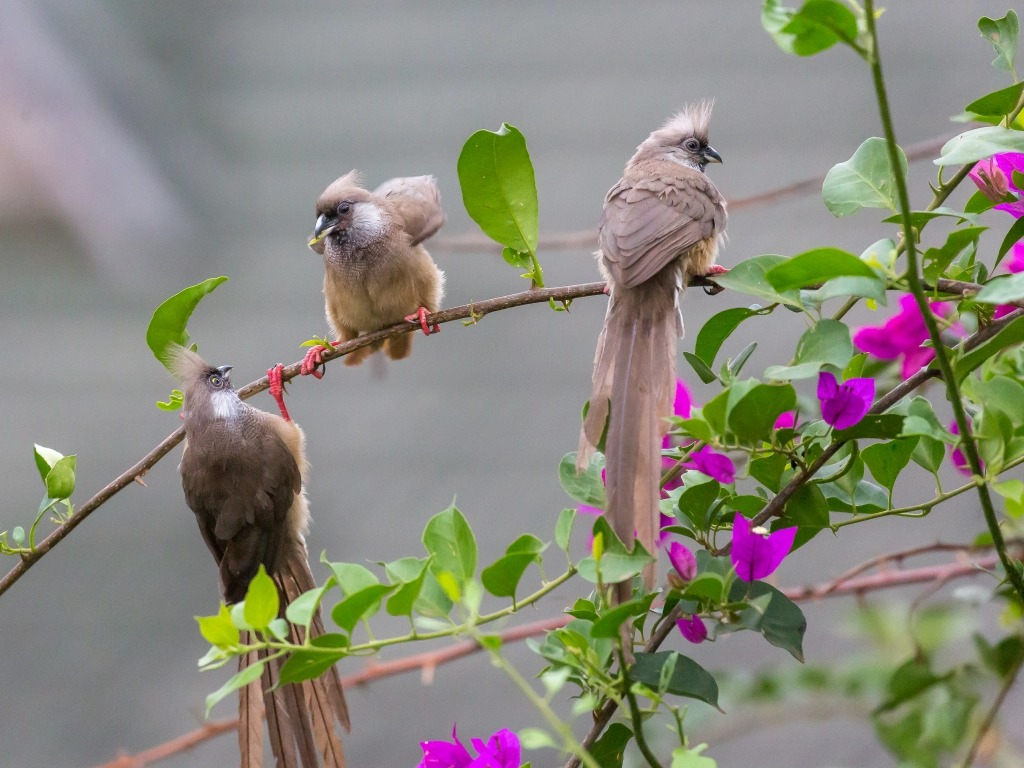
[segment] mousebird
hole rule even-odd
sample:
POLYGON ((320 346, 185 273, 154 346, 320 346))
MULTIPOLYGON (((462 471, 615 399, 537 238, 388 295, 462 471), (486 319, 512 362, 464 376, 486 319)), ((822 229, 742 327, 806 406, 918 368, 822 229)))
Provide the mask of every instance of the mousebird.
MULTIPOLYGON (((239 398, 230 381, 230 366, 212 367, 194 352, 177 345, 171 350, 171 370, 181 383, 184 396, 185 449, 179 466, 186 502, 195 514, 203 538, 219 567, 221 594, 228 605, 244 600, 249 583, 262 565, 278 588, 282 618, 287 604, 316 585, 309 567, 305 539, 310 517, 303 484, 308 471, 304 433, 290 418, 281 398, 281 366, 270 370, 271 393, 281 406, 281 417, 250 406, 239 398)), ((239 690, 239 740, 242 768, 263 767, 262 718, 265 714, 272 749, 278 768, 345 768, 345 758, 335 724, 350 728, 348 711, 335 666, 320 678, 273 689, 279 678, 281 659, 267 661, 261 678, 239 690)), ((252 652, 239 659, 240 670, 266 657, 266 652, 252 652)), ((319 611, 309 626, 313 637, 325 633, 319 611)), ((289 624, 292 642, 303 643, 303 631, 289 624)))
MULTIPOLYGON (((317 217, 309 247, 324 257, 324 290, 327 319, 337 339, 332 346, 403 321, 419 324, 425 335, 432 333, 425 316, 440 309, 445 277, 421 243, 437 232, 444 222, 439 190, 433 175, 390 179, 371 192, 361 187, 359 173, 353 170, 334 181, 319 197, 315 209, 317 217)), ((345 365, 357 365, 380 347, 390 359, 402 359, 411 352, 411 332, 376 343, 345 356, 345 365)), ((325 346, 313 346, 307 353, 300 372, 319 376, 325 346)))
MULTIPOLYGON (((635 536, 649 552, 655 555, 659 521, 661 446, 673 404, 677 339, 684 333, 678 300, 689 278, 723 273, 725 269, 714 264, 726 224, 726 202, 705 172, 706 165, 723 161, 707 141, 711 103, 689 104, 643 141, 625 167, 622 178, 607 192, 600 221, 598 263, 609 289, 610 300, 596 349, 590 404, 583 424, 577 461, 578 470, 586 468, 606 426, 606 516, 619 538, 629 546, 635 536)), ((632 585, 623 582, 615 591, 619 602, 629 599, 632 585)), ((648 590, 653 586, 654 564, 643 573, 648 590)))

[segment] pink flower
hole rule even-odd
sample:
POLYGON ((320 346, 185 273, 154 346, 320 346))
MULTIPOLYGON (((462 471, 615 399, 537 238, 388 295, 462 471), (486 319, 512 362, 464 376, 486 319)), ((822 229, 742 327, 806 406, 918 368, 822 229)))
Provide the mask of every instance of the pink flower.
POLYGON ((486 743, 474 737, 471 741, 478 755, 475 759, 457 737, 455 728, 452 729, 453 742, 439 741, 425 741, 420 743, 424 756, 416 768, 520 768, 521 750, 519 740, 515 733, 507 729, 502 729, 494 733, 486 743))
POLYGON ((723 484, 731 484, 735 478, 735 466, 732 460, 726 455, 713 451, 707 444, 691 454, 688 462, 682 465, 688 469, 694 469, 710 477, 723 484))
POLYGON ((792 429, 796 427, 796 411, 786 411, 779 415, 772 428, 776 430, 785 429, 792 429))
MULTIPOLYGON (((927 328, 914 298, 911 294, 906 294, 900 298, 900 312, 880 326, 870 326, 862 328, 855 333, 853 340, 855 347, 883 360, 903 359, 902 374, 905 379, 919 370, 934 357, 934 350, 921 345, 929 338, 927 328)), ((941 317, 947 315, 949 311, 947 305, 941 302, 931 302, 930 307, 932 312, 941 317)))
POLYGON ((738 512, 734 518, 732 543, 730 555, 737 574, 740 579, 747 582, 766 577, 775 571, 792 548, 797 530, 796 526, 773 531, 769 534, 765 529, 759 527, 752 530, 749 520, 738 512))
POLYGON ((706 625, 700 617, 696 615, 691 615, 677 619, 677 626, 685 639, 692 643, 697 644, 701 643, 707 638, 708 632, 706 625))
POLYGON ((873 401, 875 390, 875 381, 871 378, 854 378, 839 384, 832 372, 820 371, 818 380, 817 395, 821 403, 822 416, 825 421, 836 429, 846 429, 860 422, 869 410, 873 401))
MULTIPOLYGON (((1024 271, 1024 242, 1017 242, 1012 248, 1009 257, 1001 265, 1009 272, 1015 274, 1024 271)), ((994 319, 998 319, 1010 313, 1018 308, 1014 305, 998 305, 995 310, 993 315, 994 319)))
POLYGON ((697 572, 697 563, 694 555, 683 543, 673 541, 668 548, 668 555, 671 565, 682 579, 687 582, 692 581, 697 572))
POLYGON ((969 176, 979 189, 989 199, 1002 205, 994 206, 998 209, 1006 210, 1018 218, 1024 214, 1024 208, 1019 212, 1012 206, 1019 206, 1019 201, 1012 203, 1003 203, 1007 194, 1022 192, 1013 182, 1013 172, 1024 173, 1024 153, 1001 153, 976 163, 969 176))

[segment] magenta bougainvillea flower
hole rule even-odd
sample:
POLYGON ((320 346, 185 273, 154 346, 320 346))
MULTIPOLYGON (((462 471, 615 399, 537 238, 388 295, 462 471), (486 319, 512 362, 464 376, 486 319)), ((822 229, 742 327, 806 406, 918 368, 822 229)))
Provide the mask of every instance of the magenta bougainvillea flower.
POLYGON ((688 469, 694 469, 724 484, 732 483, 735 478, 735 466, 733 462, 728 456, 717 452, 705 445, 690 455, 688 462, 682 465, 688 469))
POLYGON ((683 543, 673 541, 668 548, 668 556, 671 564, 680 577, 685 581, 692 581, 696 575, 697 569, 697 563, 694 555, 683 543))
POLYGON ((792 429, 796 427, 796 411, 786 411, 780 414, 774 423, 773 429, 777 430, 784 429, 792 429))
POLYGON ((1024 153, 1001 153, 978 162, 968 175, 987 198, 998 203, 994 208, 1008 212, 1016 218, 1024 217, 1024 201, 1021 197, 1022 190, 1016 186, 1013 180, 1013 171, 1024 175, 1024 153), (1006 201, 1007 194, 1016 197, 1014 201, 1006 201))
POLYGON ((700 617, 696 615, 690 615, 677 619, 676 624, 684 638, 690 642, 696 644, 703 642, 707 638, 708 632, 706 625, 700 617))
POLYGON ((822 418, 835 429, 846 429, 860 422, 872 405, 875 391, 875 381, 871 378, 853 378, 839 384, 832 373, 823 370, 819 374, 817 394, 821 404, 822 418))
MULTIPOLYGON (((929 338, 927 328, 914 297, 910 294, 906 294, 900 298, 900 312, 879 326, 870 326, 859 329, 854 335, 853 340, 855 346, 859 349, 883 360, 902 359, 902 374, 905 378, 915 373, 934 357, 934 350, 921 346, 929 338)), ((931 302, 931 311, 940 317, 945 317, 949 312, 948 306, 942 302, 931 302)))
POLYGON ((420 743, 424 756, 416 768, 520 768, 521 750, 519 740, 515 733, 507 729, 502 729, 494 733, 486 743, 479 739, 473 738, 471 742, 478 755, 474 758, 457 737, 455 728, 453 728, 452 742, 442 741, 425 741, 420 743))
POLYGON ((790 551, 793 545, 797 531, 796 527, 783 528, 769 533, 766 529, 759 527, 751 529, 750 521, 738 512, 734 518, 732 543, 730 554, 733 565, 739 578, 748 582, 766 577, 776 570, 790 551))

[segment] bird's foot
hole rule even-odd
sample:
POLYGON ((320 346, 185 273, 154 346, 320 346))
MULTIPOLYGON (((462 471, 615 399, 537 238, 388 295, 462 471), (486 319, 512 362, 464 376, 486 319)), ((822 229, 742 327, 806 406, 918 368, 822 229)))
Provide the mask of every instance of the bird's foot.
POLYGON ((440 332, 439 325, 435 322, 431 328, 426 319, 428 314, 430 314, 426 308, 421 306, 414 313, 409 315, 404 318, 407 322, 419 324, 425 335, 429 336, 432 332, 436 333, 440 332))
MULTIPOLYGON (((714 264, 709 267, 708 271, 704 275, 705 279, 711 280, 716 276, 728 273, 728 269, 720 265, 714 264)), ((724 288, 715 284, 704 286, 704 290, 707 295, 716 295, 725 290, 724 288)))
POLYGON ((318 379, 322 378, 324 373, 322 369, 324 365, 323 357, 324 353, 339 345, 342 341, 338 340, 333 342, 328 342, 328 345, 320 345, 312 347, 306 352, 300 368, 300 375, 312 375, 318 379))
POLYGON ((277 403, 282 417, 285 421, 291 421, 289 413, 285 405, 283 396, 285 392, 283 377, 283 365, 279 364, 275 367, 268 369, 267 374, 269 385, 269 391, 271 395, 277 403))

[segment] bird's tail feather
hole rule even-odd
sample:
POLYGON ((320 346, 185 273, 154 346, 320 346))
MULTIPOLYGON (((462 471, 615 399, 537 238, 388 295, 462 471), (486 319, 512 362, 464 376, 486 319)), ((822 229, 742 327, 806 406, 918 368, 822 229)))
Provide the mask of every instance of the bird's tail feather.
MULTIPOLYGON (((661 442, 666 426, 663 419, 671 415, 678 319, 673 306, 648 295, 642 287, 613 296, 597 349, 591 399, 581 436, 578 464, 585 468, 608 420, 606 443, 606 516, 618 536, 628 544, 636 537, 649 552, 654 553, 659 526, 658 506, 660 498, 661 442)), ((648 589, 654 584, 654 564, 643 572, 648 589)), ((617 591, 619 601, 629 598, 630 584, 622 584, 617 591)))
MULTIPOLYGON (((239 739, 243 768, 263 768, 263 754, 261 716, 265 713, 272 751, 278 768, 345 768, 346 763, 336 724, 350 730, 349 715, 336 666, 320 677, 274 689, 278 682, 282 663, 279 658, 266 662, 262 678, 240 690, 239 739)), ((304 546, 300 545, 280 564, 274 576, 281 598, 282 609, 304 592, 316 586, 309 568, 304 546)), ((310 624, 310 631, 314 637, 325 633, 322 621, 318 613, 310 624)), ((290 640, 295 643, 303 642, 302 631, 292 626, 290 640)), ((257 658, 254 653, 240 658, 240 669, 245 668, 257 658)))

